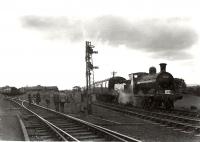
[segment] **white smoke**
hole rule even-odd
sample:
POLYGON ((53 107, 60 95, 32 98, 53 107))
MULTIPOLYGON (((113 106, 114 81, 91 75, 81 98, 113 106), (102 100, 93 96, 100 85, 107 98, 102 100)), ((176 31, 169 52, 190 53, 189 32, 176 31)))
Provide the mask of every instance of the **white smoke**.
POLYGON ((132 95, 134 94, 123 92, 125 91, 121 90, 117 92, 119 93, 118 102, 120 104, 125 104, 132 103, 132 95))
POLYGON ((121 104, 128 104, 133 102, 132 99, 133 101, 132 96, 134 95, 129 92, 125 91, 124 87, 125 85, 125 83, 121 83, 123 84, 116 84, 115 83, 114 88, 118 95, 118 103, 121 104))

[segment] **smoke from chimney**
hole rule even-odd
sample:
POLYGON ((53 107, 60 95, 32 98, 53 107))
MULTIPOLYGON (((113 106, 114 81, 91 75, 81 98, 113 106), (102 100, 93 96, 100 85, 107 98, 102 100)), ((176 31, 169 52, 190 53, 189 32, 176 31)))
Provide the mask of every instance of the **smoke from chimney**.
POLYGON ((160 72, 166 72, 166 65, 168 64, 164 63, 160 63, 159 66, 160 64, 160 72))

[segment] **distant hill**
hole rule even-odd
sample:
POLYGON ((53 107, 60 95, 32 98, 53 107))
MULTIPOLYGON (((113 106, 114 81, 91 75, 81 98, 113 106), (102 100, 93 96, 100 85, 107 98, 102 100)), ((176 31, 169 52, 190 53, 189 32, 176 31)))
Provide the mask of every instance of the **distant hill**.
POLYGON ((198 86, 200 86, 200 84, 185 84, 189 87, 198 86))

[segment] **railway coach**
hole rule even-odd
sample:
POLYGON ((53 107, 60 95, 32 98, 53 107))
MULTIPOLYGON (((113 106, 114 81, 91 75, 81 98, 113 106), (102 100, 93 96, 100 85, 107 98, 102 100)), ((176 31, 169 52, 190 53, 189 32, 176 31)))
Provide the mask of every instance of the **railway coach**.
POLYGON ((2 87, 0 90, 0 93, 4 95, 11 96, 15 96, 23 94, 21 93, 23 92, 19 92, 21 91, 15 87, 5 86, 6 87, 2 87))

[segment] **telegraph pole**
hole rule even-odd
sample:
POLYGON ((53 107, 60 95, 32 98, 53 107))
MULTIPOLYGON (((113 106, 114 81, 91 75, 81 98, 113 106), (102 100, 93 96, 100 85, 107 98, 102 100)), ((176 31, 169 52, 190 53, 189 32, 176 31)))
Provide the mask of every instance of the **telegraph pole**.
POLYGON ((91 106, 91 71, 93 71, 93 69, 98 69, 98 67, 97 66, 93 66, 92 57, 93 54, 97 54, 98 52, 93 50, 93 48, 96 46, 91 45, 91 42, 87 41, 86 42, 86 51, 85 56, 86 54, 85 58, 86 64, 86 93, 87 113, 90 114, 91 114, 92 111, 91 106))
POLYGON ((114 77, 117 72, 113 71, 112 74, 113 79, 114 77))

